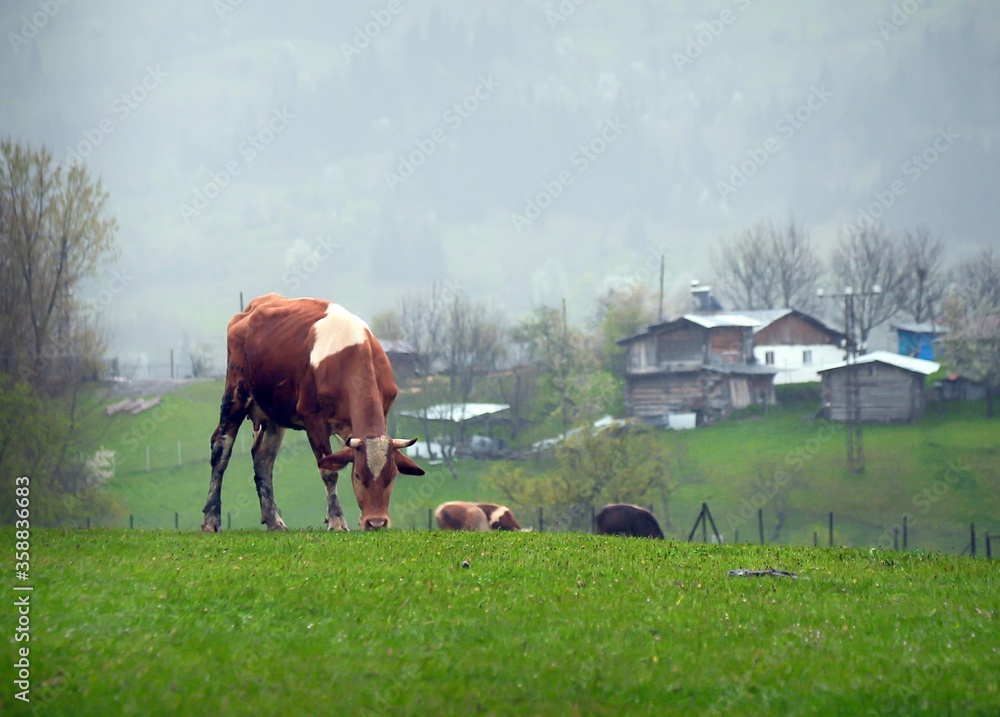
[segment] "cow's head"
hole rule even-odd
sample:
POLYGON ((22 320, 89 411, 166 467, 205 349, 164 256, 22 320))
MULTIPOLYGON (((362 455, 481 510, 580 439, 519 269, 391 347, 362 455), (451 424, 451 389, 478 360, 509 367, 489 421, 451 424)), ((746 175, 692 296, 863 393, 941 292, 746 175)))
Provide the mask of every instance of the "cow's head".
POLYGON ((349 437, 345 448, 321 459, 318 466, 322 469, 337 471, 352 463, 352 484, 361 512, 359 527, 364 530, 388 528, 390 524, 389 513, 389 503, 397 472, 412 475, 423 475, 424 471, 402 452, 402 448, 413 445, 417 439, 392 439, 384 436, 370 436, 364 439, 349 437))

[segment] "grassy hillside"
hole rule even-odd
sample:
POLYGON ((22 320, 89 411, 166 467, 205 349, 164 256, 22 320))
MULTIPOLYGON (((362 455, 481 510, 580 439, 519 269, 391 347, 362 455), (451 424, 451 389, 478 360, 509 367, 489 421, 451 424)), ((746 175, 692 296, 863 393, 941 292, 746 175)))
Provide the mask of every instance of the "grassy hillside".
MULTIPOLYGON (((724 539, 758 542, 757 508, 763 508, 767 541, 811 546, 814 533, 826 544, 829 512, 834 512, 836 544, 852 546, 892 545, 893 530, 907 513, 910 547, 960 552, 968 542, 970 522, 980 531, 1000 532, 1000 421, 985 419, 981 404, 931 405, 927 416, 917 425, 866 425, 864 439, 867 467, 863 476, 851 476, 844 467, 844 438, 841 426, 814 420, 808 404, 794 404, 704 430, 663 433, 658 437, 674 450, 676 490, 667 506, 653 506, 673 537, 686 537, 704 501, 708 503, 724 539)), ((94 410, 83 423, 87 441, 117 451, 117 473, 109 487, 123 500, 137 527, 173 527, 176 511, 181 529, 198 527, 208 484, 208 442, 216 423, 221 383, 199 381, 166 396, 161 406, 138 416, 106 416, 94 410)), ((495 464, 460 460, 458 481, 443 466, 428 466, 427 477, 400 477, 393 498, 392 513, 395 526, 420 528, 427 526, 427 509, 446 499, 500 498, 482 478, 495 464)), ((287 524, 294 527, 322 527, 326 496, 303 433, 289 431, 276 468, 274 492, 287 524)), ((223 511, 231 513, 232 527, 258 527, 259 515, 249 453, 249 426, 243 428, 223 488, 223 511)), ((340 489, 349 524, 356 524, 357 506, 346 482, 340 489)), ((536 506, 521 506, 522 523, 537 523, 536 506)), ((528 462, 529 472, 546 468, 543 460, 528 462)), ((129 524, 126 516, 115 524, 129 524)))
MULTIPOLYGON (((30 676, 33 708, 45 715, 275 714, 424 715, 481 714, 586 715, 734 714, 738 715, 995 714, 1000 710, 1000 685, 996 668, 1000 575, 987 561, 947 556, 804 548, 708 545, 562 534, 469 534, 416 531, 338 534, 296 531, 283 534, 236 531, 210 536, 169 531, 39 530, 32 534, 30 676), (729 570, 772 568, 795 572, 800 578, 728 577, 729 570)), ((0 713, 29 714, 8 687, 0 693, 0 713)), ((13 531, 4 530, 4 544, 13 545, 13 531)))

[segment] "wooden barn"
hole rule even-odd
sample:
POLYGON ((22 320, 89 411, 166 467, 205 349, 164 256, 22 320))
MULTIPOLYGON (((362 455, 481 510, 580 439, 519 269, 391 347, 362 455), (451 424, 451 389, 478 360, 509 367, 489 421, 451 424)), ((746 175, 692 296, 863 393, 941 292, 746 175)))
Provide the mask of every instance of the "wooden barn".
POLYGON ((626 407, 629 415, 653 423, 669 423, 670 414, 696 413, 699 426, 711 423, 729 415, 732 410, 755 404, 774 403, 774 369, 756 363, 753 356, 753 328, 758 323, 745 317, 688 314, 672 321, 652 325, 643 332, 619 341, 626 351, 625 376, 626 407))
POLYGON ((883 351, 876 351, 859 357, 852 368, 843 362, 820 369, 825 413, 830 420, 846 421, 847 371, 854 370, 858 383, 861 421, 891 422, 913 422, 921 416, 925 407, 927 392, 925 386, 925 377, 939 369, 939 363, 883 351))

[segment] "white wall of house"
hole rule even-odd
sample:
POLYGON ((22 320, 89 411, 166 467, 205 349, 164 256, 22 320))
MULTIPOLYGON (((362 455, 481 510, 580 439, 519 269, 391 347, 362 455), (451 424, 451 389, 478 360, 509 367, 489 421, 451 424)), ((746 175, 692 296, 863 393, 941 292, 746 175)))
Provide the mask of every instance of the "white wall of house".
POLYGON ((843 361, 844 352, 842 348, 827 344, 819 345, 790 345, 754 346, 754 357, 759 364, 770 366, 778 370, 773 381, 775 385, 795 383, 814 382, 820 381, 818 370, 830 365, 843 361))

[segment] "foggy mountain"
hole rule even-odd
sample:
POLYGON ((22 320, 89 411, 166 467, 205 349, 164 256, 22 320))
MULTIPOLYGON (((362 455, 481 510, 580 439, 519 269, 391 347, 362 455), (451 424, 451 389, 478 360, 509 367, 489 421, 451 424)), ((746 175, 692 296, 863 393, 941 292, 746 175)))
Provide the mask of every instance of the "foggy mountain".
POLYGON ((0 134, 50 147, 59 162, 84 162, 110 193, 110 209, 119 221, 120 258, 82 293, 103 313, 115 336, 110 353, 163 365, 174 348, 183 371, 190 345, 208 340, 222 357, 225 325, 244 299, 271 291, 332 299, 365 318, 395 306, 399 296, 440 281, 496 306, 513 320, 540 304, 569 303, 571 320, 582 321, 605 289, 633 280, 652 286, 664 252, 671 295, 681 296, 692 277, 710 281, 709 252, 720 240, 761 219, 802 221, 819 247, 830 247, 847 224, 880 219, 891 230, 925 226, 960 258, 998 241, 1000 168, 1000 6, 987 0, 845 0, 796 6, 776 0, 740 0, 612 3, 563 0, 424 2, 285 3, 280 9, 251 0, 186 0, 168 3, 5 1, 0 16, 6 43, 0 52, 0 134))

